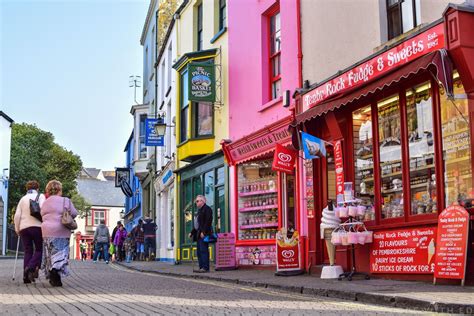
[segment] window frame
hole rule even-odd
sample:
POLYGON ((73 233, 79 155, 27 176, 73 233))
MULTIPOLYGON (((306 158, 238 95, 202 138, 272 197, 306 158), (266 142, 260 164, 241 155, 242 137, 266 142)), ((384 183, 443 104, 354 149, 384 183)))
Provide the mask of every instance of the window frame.
MULTIPOLYGON (((403 19, 403 4, 406 0, 395 0, 396 2, 391 5, 389 4, 391 0, 386 0, 387 34, 388 41, 395 38, 408 31, 409 30, 404 30, 403 19), (400 27, 400 33, 394 33, 393 26, 390 22, 390 18, 391 14, 394 10, 398 10, 398 20, 400 27)), ((410 0, 412 5, 411 8, 412 12, 413 24, 412 28, 418 27, 417 15, 417 11, 416 0, 410 0)))
POLYGON ((188 71, 187 66, 180 74, 180 98, 179 121, 180 125, 179 132, 180 130, 179 139, 179 143, 183 143, 189 140, 188 134, 189 116, 190 107, 190 103, 187 99, 187 92, 185 95, 185 84, 187 90, 188 80, 188 71), (186 100, 184 99, 186 94, 186 100))
POLYGON ((139 117, 139 126, 138 147, 138 159, 146 159, 147 157, 146 135, 146 124, 147 114, 140 114, 139 117), (144 150, 141 149, 145 148, 144 149, 144 150))
POLYGON ((281 96, 281 20, 280 9, 279 5, 276 5, 268 12, 267 17, 268 39, 268 53, 269 77, 269 101, 274 100, 281 96), (279 50, 272 52, 273 44, 276 39, 276 34, 280 32, 279 43, 279 50), (273 18, 277 16, 279 14, 280 24, 280 28, 276 31, 276 24, 274 29, 272 27, 273 18), (274 75, 274 60, 278 60, 279 67, 279 71, 277 75, 274 75), (274 85, 280 80, 280 95, 277 95, 274 89, 274 85), (274 31, 272 33, 272 28, 274 31))
POLYGON ((196 45, 197 51, 199 51, 203 50, 203 4, 202 2, 197 5, 196 11, 197 9, 196 18, 196 45))
POLYGON ((215 133, 215 127, 214 125, 215 121, 215 117, 213 109, 214 106, 212 102, 203 102, 201 103, 206 103, 210 104, 211 109, 212 125, 212 132, 211 134, 201 135, 198 133, 199 126, 199 106, 201 102, 198 102, 192 101, 191 103, 192 113, 191 117, 192 117, 192 133, 191 139, 205 139, 214 137, 215 133))

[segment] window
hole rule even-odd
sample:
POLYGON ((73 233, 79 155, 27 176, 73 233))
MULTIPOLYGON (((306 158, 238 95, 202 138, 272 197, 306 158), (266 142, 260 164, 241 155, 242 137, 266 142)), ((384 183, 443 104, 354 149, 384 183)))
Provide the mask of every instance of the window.
POLYGON ((404 217, 403 198, 402 164, 401 128, 401 123, 399 103, 399 94, 381 100, 377 103, 378 115, 379 144, 380 166, 380 184, 382 209, 381 214, 383 219, 389 218, 400 217, 404 217))
POLYGON ((100 225, 101 220, 104 220, 105 222, 105 210, 94 210, 93 220, 94 222, 94 226, 96 226, 100 225))
MULTIPOLYGON (((469 120, 468 103, 468 99, 457 99, 453 101, 449 101, 445 93, 442 89, 440 95, 441 120, 442 140, 444 166, 445 202, 446 207, 454 202, 457 202, 466 207, 471 207, 474 194, 472 183, 472 169, 470 143, 471 145, 469 128, 470 124, 469 120)), ((466 94, 463 86, 456 73, 455 77, 454 90, 455 95, 466 94)))
MULTIPOLYGON (((151 37, 151 50, 150 59, 149 66, 150 64, 150 69, 152 69, 154 68, 155 50, 156 37, 155 34, 155 27, 153 27, 151 37)), ((151 80, 154 72, 152 71, 149 79, 151 80)))
POLYGON ((93 226, 93 217, 92 212, 94 211, 91 211, 86 217, 86 226, 93 226))
POLYGON ((145 115, 140 115, 139 128, 139 149, 138 147, 139 155, 139 159, 142 159, 147 157, 147 148, 145 144, 146 133, 146 129, 145 122, 147 116, 145 115))
POLYGON ((208 102, 194 102, 195 116, 194 114, 195 120, 195 126, 194 137, 209 136, 213 135, 213 104, 208 102))
POLYGON ((226 25, 226 0, 219 0, 219 30, 223 30, 226 25))
POLYGON ((148 45, 145 49, 144 67, 144 89, 146 89, 147 85, 146 83, 149 77, 148 76, 149 69, 148 64, 149 60, 149 56, 148 45))
POLYGON ((419 14, 420 10, 419 9, 419 0, 387 0, 387 14, 388 38, 389 40, 416 27, 420 23, 417 23, 421 20, 419 14))
POLYGON ((188 73, 185 69, 181 75, 181 98, 180 121, 180 141, 183 142, 187 140, 188 138, 187 129, 188 131, 188 114, 189 110, 188 93, 188 73))
POLYGON ((270 29, 270 54, 269 59, 270 69, 271 99, 274 99, 281 96, 281 33, 280 16, 280 12, 278 12, 273 15, 269 17, 270 29))
POLYGON ((174 232, 175 228, 174 221, 174 186, 171 186, 169 192, 168 196, 169 214, 169 221, 170 219, 169 226, 169 247, 174 247, 174 232))
POLYGON ((168 62, 167 84, 167 88, 170 87, 171 87, 172 65, 172 43, 170 43, 168 49, 167 64, 168 62))
POLYGON ((197 8, 197 51, 199 51, 203 49, 203 10, 202 3, 200 3, 197 8))

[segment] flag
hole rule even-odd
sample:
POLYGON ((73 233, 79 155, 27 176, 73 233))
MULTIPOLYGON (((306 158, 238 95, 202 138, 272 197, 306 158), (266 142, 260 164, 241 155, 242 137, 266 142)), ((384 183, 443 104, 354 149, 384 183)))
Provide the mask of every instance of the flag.
POLYGON ((325 141, 307 133, 303 132, 301 132, 303 150, 304 152, 304 158, 307 159, 312 159, 316 158, 325 157, 326 155, 325 141))

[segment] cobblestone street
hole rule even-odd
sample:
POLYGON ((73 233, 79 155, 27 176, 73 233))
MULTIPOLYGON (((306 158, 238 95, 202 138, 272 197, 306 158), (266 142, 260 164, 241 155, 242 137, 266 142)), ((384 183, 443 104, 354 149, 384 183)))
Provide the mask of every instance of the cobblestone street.
POLYGON ((328 298, 324 298, 279 292, 274 290, 250 287, 209 280, 192 280, 132 271, 113 264, 71 261, 72 275, 63 279, 63 288, 54 288, 41 276, 39 281, 31 285, 24 285, 18 269, 15 281, 11 281, 14 260, 0 260, 0 313, 14 315, 46 314, 51 315, 94 315, 157 314, 166 315, 189 314, 248 315, 275 315, 332 314, 345 315, 376 314, 383 315, 416 314, 420 312, 368 305, 328 298))

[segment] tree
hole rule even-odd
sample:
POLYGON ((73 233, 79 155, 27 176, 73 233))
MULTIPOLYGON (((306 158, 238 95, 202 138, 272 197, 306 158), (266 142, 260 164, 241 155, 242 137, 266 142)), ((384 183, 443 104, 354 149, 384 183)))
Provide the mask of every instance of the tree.
POLYGON ((72 202, 77 210, 79 214, 80 218, 83 218, 89 215, 90 215, 91 205, 86 201, 84 197, 77 193, 71 197, 72 202))
POLYGON ((157 31, 158 39, 158 49, 162 49, 160 47, 166 43, 163 42, 166 35, 167 30, 173 16, 177 9, 178 5, 183 0, 160 0, 159 6, 158 17, 158 33, 157 31))
POLYGON ((48 181, 55 179, 63 183, 63 196, 71 196, 76 193, 76 178, 82 167, 82 162, 80 157, 65 149, 54 142, 54 137, 52 133, 44 131, 33 125, 23 123, 13 125, 12 131, 9 191, 9 204, 14 211, 19 200, 25 193, 25 184, 31 180, 37 180, 40 185, 40 191, 43 191, 48 181))

